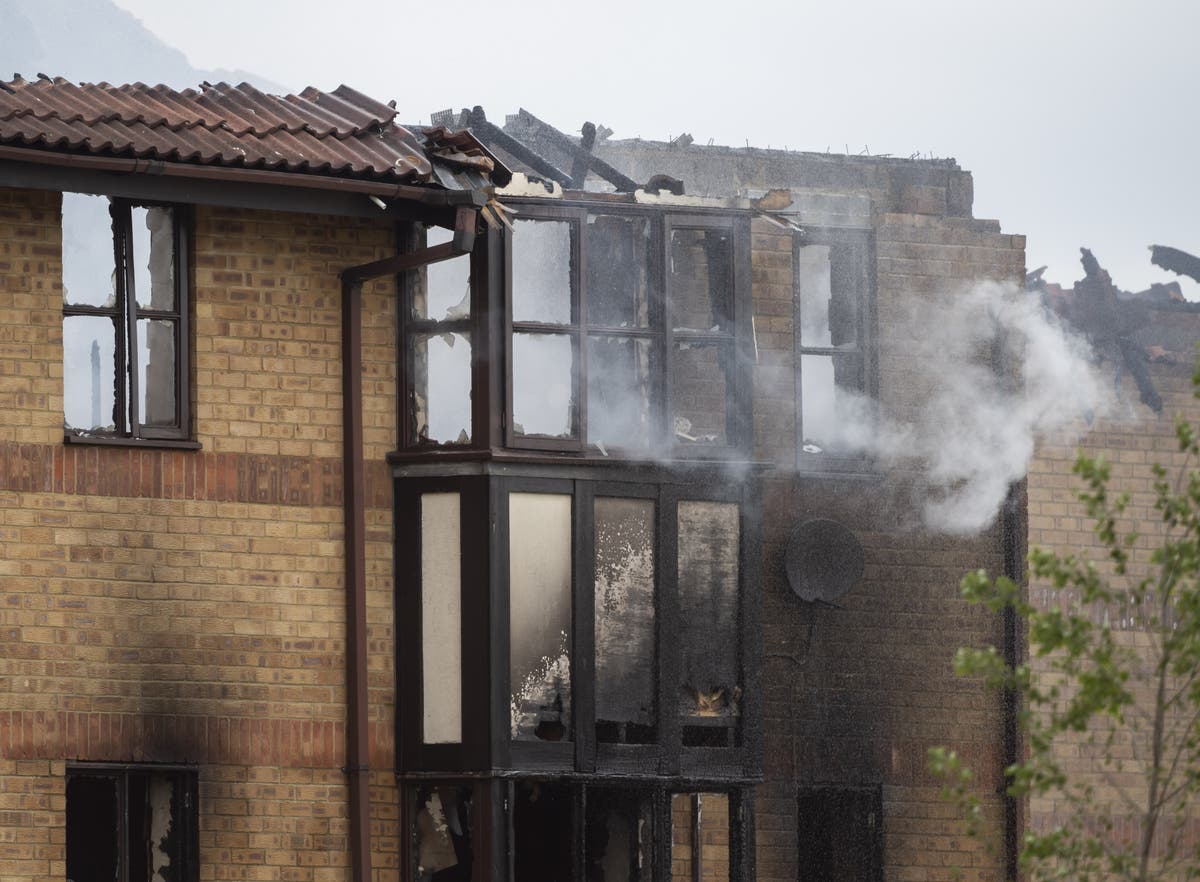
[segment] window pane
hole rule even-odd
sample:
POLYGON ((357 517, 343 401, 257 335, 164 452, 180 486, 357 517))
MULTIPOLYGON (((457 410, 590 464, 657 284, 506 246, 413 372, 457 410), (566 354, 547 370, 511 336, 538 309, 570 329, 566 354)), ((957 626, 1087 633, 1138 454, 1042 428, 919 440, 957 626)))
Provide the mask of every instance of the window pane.
POLYGON ((423 737, 424 743, 459 743, 462 739, 461 689, 462 671, 461 648, 461 561, 460 498, 457 492, 421 494, 421 618, 423 737))
POLYGON ((509 524, 511 734, 517 740, 569 740, 571 711, 572 553, 571 533, 572 500, 569 495, 522 493, 514 492, 509 495, 509 524))
POLYGON ((168 311, 175 311, 173 209, 161 207, 132 207, 132 238, 130 258, 134 271, 134 284, 138 308, 168 311))
POLYGON ((737 658, 739 612, 738 608, 740 533, 739 509, 735 503, 703 501, 681 501, 678 505, 678 576, 683 625, 681 639, 683 656, 680 711, 685 718, 695 718, 696 725, 738 715, 741 692, 737 658))
POLYGON ((829 246, 814 245, 798 248, 795 268, 798 291, 802 345, 815 347, 854 346, 857 341, 858 305, 854 279, 848 276, 849 266, 844 265, 850 255, 844 250, 835 253, 829 246), (830 254, 843 259, 835 266, 830 254))
POLYGON ((670 274, 669 286, 672 328, 679 330, 732 332, 732 243, 729 233, 722 231, 679 229, 671 233, 669 270, 670 274))
POLYGON ((64 417, 66 426, 73 429, 114 431, 116 427, 114 416, 115 392, 115 325, 113 319, 103 316, 68 316, 63 321, 64 391, 64 417))
POLYGON ((62 193, 62 240, 63 304, 116 307, 116 280, 113 231, 109 200, 105 197, 71 193, 62 193))
POLYGON ((178 365, 176 359, 176 338, 177 322, 173 320, 153 320, 139 319, 137 323, 138 343, 139 395, 139 417, 143 425, 155 427, 169 427, 177 425, 176 396, 178 365))
MULTIPOLYGON (((416 318, 446 321, 467 318, 470 314, 470 255, 464 255, 452 259, 429 264, 426 268, 424 290, 418 290, 414 298, 413 313, 416 318)), ((427 246, 442 244, 453 240, 453 231, 439 227, 430 227, 427 233, 427 246)))
POLYGON ((681 342, 676 344, 672 368, 673 385, 671 407, 673 428, 676 440, 691 443, 723 444, 728 442, 727 414, 732 368, 732 348, 726 344, 698 344, 694 342, 681 342))
POLYGON ((512 882, 570 882, 574 879, 573 866, 576 853, 576 802, 573 788, 565 783, 546 780, 519 780, 514 783, 514 803, 512 811, 512 882))
POLYGON ((416 882, 433 882, 437 880, 470 880, 473 855, 471 820, 472 793, 470 788, 451 785, 423 785, 417 788, 415 822, 416 865, 415 874, 416 882))
POLYGON ((571 228, 569 222, 516 220, 514 226, 512 249, 513 320, 559 324, 570 324, 572 320, 572 269, 571 228))
POLYGON ((653 732, 644 731, 655 724, 655 535, 655 503, 649 499, 601 498, 595 499, 595 604, 596 716, 600 741, 653 742, 653 732))
POLYGON ((590 215, 587 220, 586 235, 586 279, 588 323, 608 327, 650 327, 650 314, 648 270, 651 239, 650 224, 646 218, 608 215, 590 215))
POLYGON ((470 337, 465 334, 447 332, 435 335, 417 335, 414 339, 413 409, 413 429, 415 440, 466 444, 471 440, 471 390, 472 386, 470 337))
POLYGON ((655 415, 654 370, 654 340, 613 335, 588 337, 588 394, 587 439, 589 443, 622 448, 644 448, 650 446, 655 415))
POLYGON ((653 881, 654 847, 652 838, 653 824, 652 804, 648 792, 610 787, 589 786, 587 790, 585 841, 586 868, 584 878, 590 882, 649 882, 653 881))
POLYGON ((853 452, 864 449, 866 440, 858 435, 869 422, 863 410, 862 390, 863 386, 862 358, 856 354, 838 355, 805 355, 800 357, 802 451, 809 453, 819 453, 824 451, 853 452))
POLYGON ((576 382, 577 375, 575 338, 564 334, 514 333, 513 338, 513 427, 516 434, 576 438, 576 382))

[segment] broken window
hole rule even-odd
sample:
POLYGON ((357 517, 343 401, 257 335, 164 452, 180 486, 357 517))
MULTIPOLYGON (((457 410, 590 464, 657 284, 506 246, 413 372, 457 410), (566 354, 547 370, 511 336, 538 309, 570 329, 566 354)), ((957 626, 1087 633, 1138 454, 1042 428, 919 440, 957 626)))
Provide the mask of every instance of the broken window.
POLYGON ((68 435, 140 439, 182 439, 188 434, 188 313, 183 254, 182 210, 170 206, 140 205, 101 196, 63 193, 62 208, 64 425, 68 435))
POLYGON ((671 796, 671 882, 726 882, 731 879, 730 828, 729 796, 725 793, 676 793, 671 796))
POLYGON ((562 207, 522 206, 511 237, 511 282, 512 435, 517 446, 641 453, 670 445, 732 446, 737 440, 732 421, 735 413, 738 365, 735 330, 734 229, 730 219, 695 219, 696 226, 673 228, 662 215, 562 207), (670 240, 669 255, 664 256, 664 236, 670 240))
POLYGON ((197 778, 195 770, 173 767, 94 764, 68 767, 66 787, 66 878, 75 882, 112 882, 116 880, 145 880, 149 882, 193 882, 198 878, 197 778))
POLYGON ((846 787, 802 787, 798 799, 798 866, 802 868, 799 879, 825 882, 879 882, 882 878, 882 796, 880 787, 847 788, 846 787))
POLYGON ((468 882, 472 877, 473 854, 472 845, 472 809, 473 795, 470 787, 450 784, 423 784, 416 789, 413 857, 415 864, 413 876, 414 882, 468 882))
POLYGON ((683 656, 679 702, 684 746, 731 747, 736 737, 742 689, 738 660, 740 524, 739 507, 734 503, 687 500, 678 503, 678 572, 680 601, 683 617, 681 638, 683 656))
POLYGON ((597 741, 620 743, 654 743, 656 722, 655 705, 656 676, 655 661, 656 508, 654 500, 599 497, 595 501, 594 525, 595 541, 595 688, 597 741))
MULTIPOLYGON (((470 255, 461 256, 427 265, 422 273, 413 273, 410 292, 411 307, 405 321, 408 342, 410 407, 407 443, 416 445, 439 444, 464 445, 470 443, 472 435, 472 343, 470 331, 471 303, 470 255)), ((430 247, 451 241, 453 231, 432 226, 425 234, 430 247)))
POLYGON ((871 431, 868 376, 872 353, 869 347, 869 298, 870 284, 867 234, 854 231, 822 231, 797 240, 793 252, 797 386, 798 459, 803 467, 818 467, 831 457, 851 457, 860 456, 871 431))
POLYGON ((516 740, 562 741, 571 739, 572 567, 572 499, 569 495, 512 492, 509 496, 509 601, 510 635, 511 737, 516 740))
POLYGON ((655 853, 653 803, 649 790, 595 786, 586 789, 585 847, 585 882, 653 882, 654 858, 655 853))

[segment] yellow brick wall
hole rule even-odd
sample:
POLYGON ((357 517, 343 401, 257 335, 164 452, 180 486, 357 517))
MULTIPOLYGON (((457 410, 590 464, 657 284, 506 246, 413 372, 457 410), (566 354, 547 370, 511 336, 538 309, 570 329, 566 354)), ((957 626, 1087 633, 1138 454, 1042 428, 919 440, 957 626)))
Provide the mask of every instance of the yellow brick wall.
MULTIPOLYGON (((145 451, 62 444, 61 265, 58 194, 0 189, 0 752, 0 877, 9 882, 63 879, 66 760, 194 762, 199 766, 201 879, 281 879, 331 882, 348 878, 345 760, 345 643, 341 487, 340 268, 393 254, 395 232, 384 222, 199 207, 195 213, 193 295, 195 317, 194 420, 202 451, 145 451)), ((381 280, 364 290, 365 453, 368 461, 367 563, 372 825, 378 879, 394 878, 398 847, 392 737, 393 704, 390 497, 384 454, 395 446, 395 297, 391 280, 381 280)))
MULTIPOLYGON (((1029 544, 1094 561, 1103 572, 1111 572, 1083 504, 1076 497, 1083 484, 1071 471, 1079 450, 1111 462, 1111 492, 1131 495, 1125 520, 1118 526, 1122 533, 1135 529, 1141 535, 1132 549, 1130 572, 1133 580, 1153 571, 1150 556, 1163 537, 1161 517, 1154 509, 1152 463, 1162 464, 1172 476, 1185 463, 1174 434, 1174 418, 1180 414, 1194 425, 1200 423, 1200 402, 1193 394, 1191 377, 1195 362, 1194 342, 1200 340, 1200 314, 1162 311, 1155 314, 1150 326, 1138 336, 1145 343, 1168 342, 1166 360, 1150 365, 1153 383, 1165 402, 1160 416, 1141 403, 1127 371, 1108 361, 1096 368, 1108 377, 1118 398, 1110 412, 1088 424, 1081 414, 1072 433, 1040 443, 1028 480, 1029 544)), ((1066 774, 1095 788, 1091 803, 1116 817, 1115 836, 1130 839, 1138 836, 1139 823, 1120 808, 1122 799, 1115 784, 1136 797, 1145 785, 1130 739, 1120 739, 1111 752, 1123 768, 1102 768, 1100 747, 1089 745, 1087 732, 1061 739, 1055 749, 1066 774)), ((1028 808, 1030 826, 1044 831, 1072 818, 1079 809, 1057 796, 1033 799, 1028 808)), ((1119 613, 1096 608, 1090 612, 1098 621, 1106 617, 1115 629, 1117 642, 1149 658, 1150 635, 1132 619, 1121 620, 1119 613)), ((1172 818, 1182 824, 1182 846, 1190 850, 1200 845, 1200 805, 1196 805, 1186 818, 1172 818)), ((1036 581, 1029 586, 1031 601, 1042 606, 1064 598, 1036 581)), ((1137 701, 1144 708, 1152 706, 1149 682, 1134 685, 1137 701)), ((1047 662, 1035 658, 1031 662, 1035 671, 1048 678, 1047 662)), ((1138 754, 1144 757, 1149 746, 1143 733, 1138 754)))

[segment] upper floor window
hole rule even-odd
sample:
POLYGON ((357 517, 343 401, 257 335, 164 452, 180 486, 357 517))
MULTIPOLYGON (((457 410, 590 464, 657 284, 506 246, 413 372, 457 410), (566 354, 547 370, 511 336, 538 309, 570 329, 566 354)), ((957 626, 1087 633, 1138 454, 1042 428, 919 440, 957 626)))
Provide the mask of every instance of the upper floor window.
POLYGON ((509 444, 519 447, 622 453, 635 456, 719 455, 745 447, 746 361, 741 355, 749 320, 746 263, 748 244, 744 219, 727 215, 623 213, 612 207, 521 206, 510 241, 511 297, 508 304, 510 381, 507 409, 509 444))
POLYGON ((869 235, 866 231, 825 229, 798 234, 793 245, 793 265, 798 465, 807 469, 861 468, 871 423, 870 402, 874 392, 875 354, 871 320, 872 296, 869 235))
POLYGON ((62 209, 64 425, 68 438, 167 440, 187 438, 189 430, 187 294, 183 211, 170 205, 144 205, 101 196, 64 193, 62 209))

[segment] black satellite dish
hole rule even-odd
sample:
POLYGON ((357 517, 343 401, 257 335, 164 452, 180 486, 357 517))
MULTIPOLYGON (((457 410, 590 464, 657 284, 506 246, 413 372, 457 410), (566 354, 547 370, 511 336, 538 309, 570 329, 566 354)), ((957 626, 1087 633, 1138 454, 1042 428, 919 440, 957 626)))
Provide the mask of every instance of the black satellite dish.
POLYGON ((861 544, 851 531, 839 522, 828 519, 813 519, 801 523, 793 530, 786 547, 785 560, 786 575, 792 591, 803 601, 831 603, 846 593, 862 577, 864 565, 864 552, 861 544))

